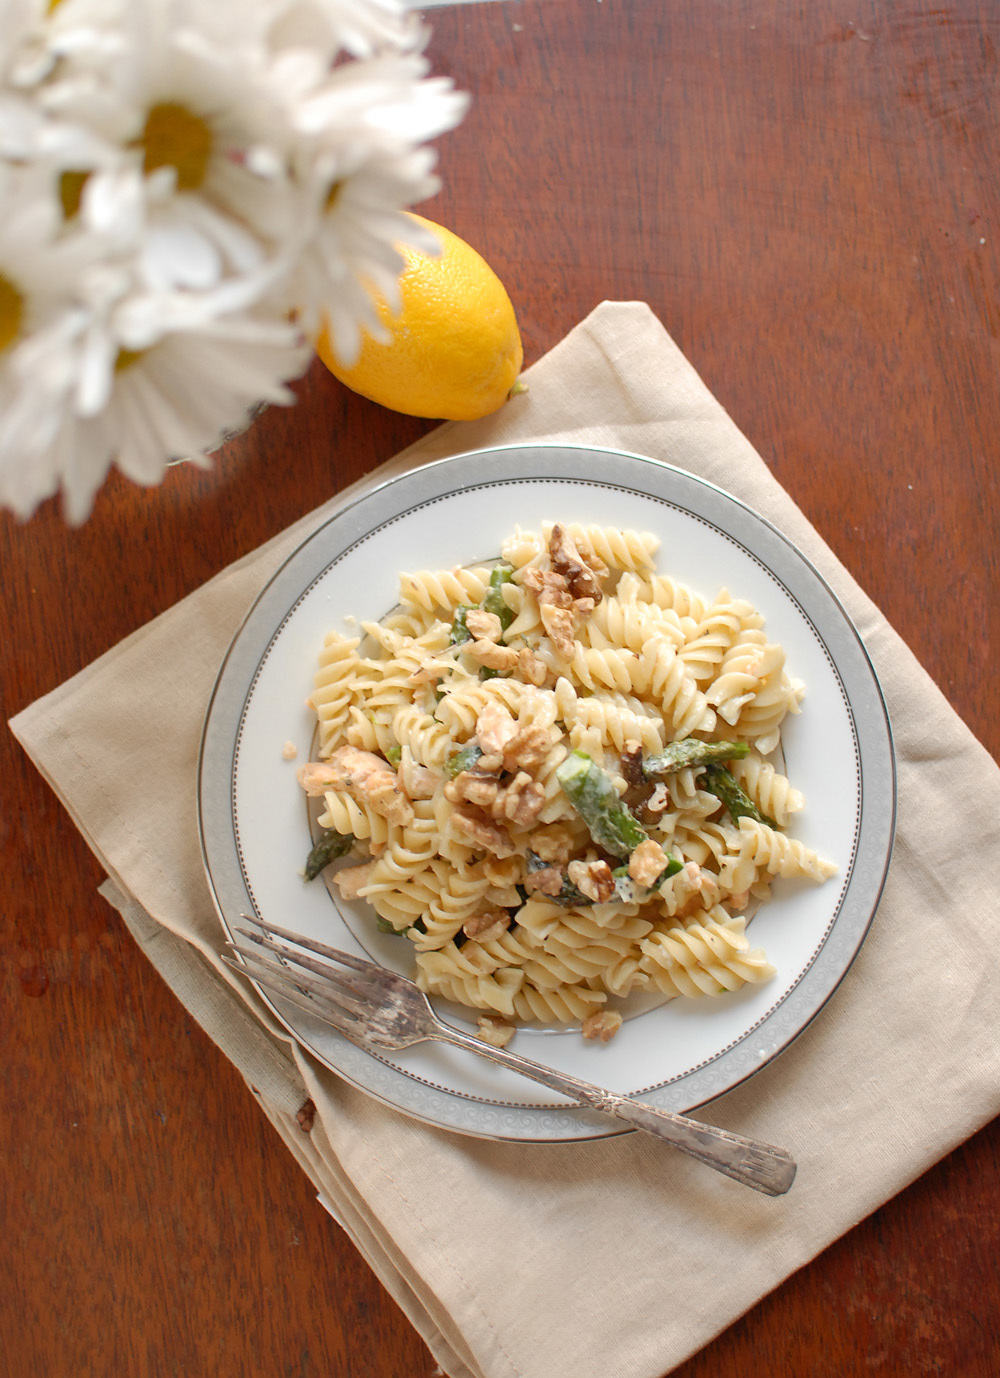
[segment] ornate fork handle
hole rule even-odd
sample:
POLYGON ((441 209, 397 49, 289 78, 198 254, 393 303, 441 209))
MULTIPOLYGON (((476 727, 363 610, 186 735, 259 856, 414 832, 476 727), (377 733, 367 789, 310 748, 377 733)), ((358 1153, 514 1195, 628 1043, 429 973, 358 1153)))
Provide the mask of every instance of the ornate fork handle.
POLYGON ((767 1195, 783 1195, 791 1187, 796 1171, 795 1161, 782 1149, 752 1140, 598 1087, 567 1073, 545 1067, 506 1049, 487 1044, 440 1021, 436 1021, 436 1038, 471 1050, 596 1110, 613 1115, 635 1127, 662 1138, 677 1148, 722 1173, 767 1195))

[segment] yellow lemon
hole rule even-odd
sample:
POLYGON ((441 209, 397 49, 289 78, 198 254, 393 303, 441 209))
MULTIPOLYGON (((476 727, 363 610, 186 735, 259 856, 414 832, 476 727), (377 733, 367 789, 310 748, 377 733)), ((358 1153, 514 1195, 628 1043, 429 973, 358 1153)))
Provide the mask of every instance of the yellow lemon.
POLYGON ((500 408, 514 387, 523 361, 523 351, 514 310, 504 286, 485 260, 467 243, 448 230, 415 214, 412 218, 431 232, 441 244, 441 255, 433 258, 406 246, 399 246, 406 262, 400 281, 401 311, 393 317, 383 300, 378 302, 379 316, 391 335, 388 343, 378 343, 365 331, 358 360, 348 367, 340 364, 327 331, 317 341, 317 353, 332 373, 352 390, 389 409, 426 418, 463 420, 480 418, 500 408))

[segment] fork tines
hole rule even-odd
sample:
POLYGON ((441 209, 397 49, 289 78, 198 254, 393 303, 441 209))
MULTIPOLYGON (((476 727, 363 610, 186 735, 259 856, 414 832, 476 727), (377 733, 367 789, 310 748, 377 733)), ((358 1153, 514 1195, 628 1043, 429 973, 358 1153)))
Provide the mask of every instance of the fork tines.
POLYGON ((223 952, 222 959, 228 966, 299 1009, 325 1021, 350 1038, 363 1039, 365 1024, 372 1011, 371 995, 363 976, 341 969, 273 940, 269 934, 277 933, 337 961, 341 960, 362 973, 373 965, 358 958, 251 918, 261 931, 237 928, 236 932, 248 939, 253 946, 234 942, 227 943, 227 948, 240 960, 235 960, 223 952), (273 953, 277 961, 266 954, 273 953))

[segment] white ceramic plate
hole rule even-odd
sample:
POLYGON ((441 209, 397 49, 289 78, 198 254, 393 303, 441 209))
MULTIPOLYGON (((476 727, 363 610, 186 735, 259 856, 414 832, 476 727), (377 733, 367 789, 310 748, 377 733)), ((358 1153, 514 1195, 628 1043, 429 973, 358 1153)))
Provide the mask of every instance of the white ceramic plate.
MULTIPOLYGON (((315 719, 305 704, 325 634, 349 616, 378 619, 396 604, 398 571, 472 564, 497 556, 504 535, 547 519, 647 529, 661 538, 657 567, 711 598, 722 587, 753 602, 765 616, 768 636, 785 646, 790 671, 808 686, 802 711, 782 729, 786 771, 808 802, 790 831, 838 865, 837 877, 820 886, 781 881, 750 924, 753 946, 763 946, 779 972, 772 981, 713 999, 673 1001, 633 1015, 609 1045, 587 1043, 576 1029, 518 1031, 515 1046, 528 1057, 670 1109, 689 1111, 740 1083, 780 1052, 818 1012, 843 977, 867 933, 885 879, 894 828, 895 780, 890 728, 876 676, 853 625, 819 574, 773 526, 724 492, 678 469, 639 456, 576 447, 524 446, 472 453, 437 462, 381 485, 338 513, 304 542, 270 581, 246 619, 223 664, 207 716, 201 753, 199 797, 202 843, 208 876, 227 937, 245 911, 412 974, 410 943, 378 932, 367 906, 336 903, 323 883, 304 884, 300 872, 310 843, 305 802, 295 771, 310 755, 315 719), (295 761, 282 756, 288 740, 298 749, 295 761)), ((380 1058, 364 1053, 326 1027, 260 992, 279 1018, 321 1062, 387 1105, 441 1127, 479 1136, 532 1141, 579 1139, 621 1132, 614 1121, 560 1101, 531 1082, 459 1050, 430 1043, 380 1058)))

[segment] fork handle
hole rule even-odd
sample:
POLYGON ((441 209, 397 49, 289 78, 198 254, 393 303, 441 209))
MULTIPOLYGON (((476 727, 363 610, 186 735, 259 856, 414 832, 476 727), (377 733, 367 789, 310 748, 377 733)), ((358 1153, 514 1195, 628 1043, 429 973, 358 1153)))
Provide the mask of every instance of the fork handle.
POLYGON ((613 1115, 625 1122, 660 1138, 703 1163, 751 1188, 770 1196, 782 1195, 791 1187, 796 1171, 796 1163, 784 1149, 750 1139, 596 1086, 565 1072, 550 1069, 507 1049, 489 1044, 439 1021, 436 1036, 442 1040, 478 1053, 582 1104, 601 1112, 613 1115))

